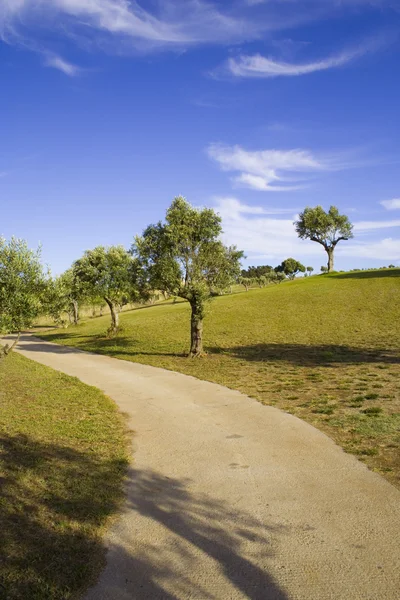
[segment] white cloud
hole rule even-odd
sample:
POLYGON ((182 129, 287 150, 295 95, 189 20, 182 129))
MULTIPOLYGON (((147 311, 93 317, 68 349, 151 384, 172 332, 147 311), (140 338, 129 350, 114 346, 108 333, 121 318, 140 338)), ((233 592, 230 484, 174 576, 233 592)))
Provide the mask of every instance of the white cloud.
POLYGON ((66 61, 60 57, 55 55, 51 55, 46 58, 45 64, 46 66, 55 68, 61 71, 65 74, 71 76, 75 76, 82 70, 77 66, 72 64, 66 61))
POLYGON ((256 19, 248 19, 243 13, 237 14, 229 9, 223 12, 214 3, 201 0, 166 0, 153 4, 153 8, 158 6, 158 10, 147 10, 134 0, 0 0, 0 24, 4 32, 13 33, 17 25, 62 27, 64 32, 79 31, 84 35, 95 32, 104 32, 116 38, 121 36, 130 39, 131 43, 143 47, 141 43, 146 42, 147 46, 184 45, 198 43, 225 43, 257 38, 261 32, 268 29, 268 20, 262 22, 256 19))
POLYGON ((400 227, 400 219, 396 220, 386 221, 362 221, 354 224, 354 232, 366 232, 375 230, 384 229, 395 227, 400 227))
POLYGON ((261 191, 287 191, 303 187, 295 184, 303 179, 300 174, 313 173, 340 167, 333 159, 324 159, 316 157, 310 152, 304 149, 280 150, 265 150, 249 151, 238 145, 230 146, 219 144, 212 144, 207 148, 208 156, 218 164, 223 171, 239 173, 234 177, 233 182, 238 185, 261 191), (295 185, 287 184, 294 181, 295 185), (289 173, 289 177, 284 174, 289 173))
POLYGON ((382 201, 379 203, 385 208, 388 210, 393 210, 400 209, 400 198, 394 198, 394 199, 382 201))
POLYGON ((383 260, 391 262, 395 262, 400 261, 400 239, 386 238, 385 239, 372 242, 354 243, 347 243, 337 247, 337 255, 359 258, 366 258, 378 260, 383 260))
MULTIPOLYGON (((256 206, 251 206, 242 202, 238 198, 230 197, 216 197, 213 201, 217 212, 221 215, 224 232, 223 236, 226 243, 235 245, 244 251, 248 261, 261 260, 273 265, 279 264, 283 260, 291 255, 304 262, 312 262, 316 264, 326 264, 326 253, 319 244, 309 241, 300 240, 297 235, 293 223, 297 217, 295 208, 275 208, 256 206)), ((400 239, 386 238, 382 240, 367 241, 364 237, 363 241, 353 240, 339 244, 336 250, 336 256, 382 260, 393 262, 400 260, 400 239)))
POLYGON ((242 55, 236 58, 229 58, 226 65, 227 70, 233 75, 237 77, 252 78, 270 78, 282 76, 299 76, 342 66, 352 61, 366 53, 367 49, 365 46, 362 50, 345 51, 335 56, 312 62, 300 64, 294 64, 286 62, 281 62, 258 54, 250 56, 242 55))
POLYGON ((246 205, 236 198, 230 197, 214 198, 217 212, 221 215, 224 232, 223 236, 227 244, 234 244, 244 251, 249 260, 262 258, 276 265, 289 256, 316 256, 321 255, 321 249, 315 244, 306 244, 298 238, 293 225, 296 213, 295 209, 266 208, 246 205), (290 218, 278 218, 279 215, 283 215, 289 212, 290 218))
POLYGON ((218 210, 221 214, 230 215, 230 218, 237 218, 242 214, 265 215, 279 215, 288 214, 295 215, 298 211, 294 208, 281 208, 252 206, 241 203, 241 201, 234 197, 229 196, 217 197, 214 198, 214 202, 218 205, 218 210))

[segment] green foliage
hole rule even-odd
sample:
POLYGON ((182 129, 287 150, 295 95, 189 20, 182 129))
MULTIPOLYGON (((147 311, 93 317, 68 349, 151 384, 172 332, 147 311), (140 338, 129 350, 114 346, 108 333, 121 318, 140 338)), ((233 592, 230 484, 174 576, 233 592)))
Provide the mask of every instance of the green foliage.
POLYGON ((254 278, 253 278, 241 276, 237 280, 239 284, 245 287, 246 291, 248 291, 251 287, 254 282, 254 278))
POLYGON ((299 219, 295 224, 296 231, 301 239, 309 239, 321 244, 326 249, 333 247, 341 240, 347 240, 353 237, 353 227, 346 215, 340 215, 337 207, 331 206, 327 213, 320 205, 314 208, 306 207, 303 212, 299 214, 299 219))
MULTIPOLYGON (((211 208, 197 209, 193 207, 182 197, 175 198, 167 212, 165 223, 147 226, 141 237, 136 237, 131 252, 138 258, 146 276, 148 287, 185 299, 192 305, 192 352, 194 341, 194 323, 200 324, 205 314, 205 301, 209 299, 218 291, 225 290, 240 274, 240 260, 244 254, 233 247, 226 247, 219 238, 221 233, 221 218, 211 208)), ((199 349, 201 346, 201 333, 199 333, 199 349)), ((198 355, 200 350, 193 353, 198 355)))
POLYGON ((353 237, 353 226, 346 215, 340 215, 336 206, 331 206, 327 213, 320 205, 313 208, 307 206, 299 216, 299 220, 295 222, 296 231, 301 239, 309 239, 322 245, 327 253, 329 258, 327 272, 331 272, 333 268, 333 253, 335 248, 339 241, 347 240, 353 237))
POLYGON ((0 237, 0 333, 5 334, 13 332, 19 332, 26 328, 30 327, 42 309, 42 305, 47 283, 47 279, 44 273, 40 258, 40 248, 36 251, 29 249, 24 240, 13 238, 9 241, 0 237))
POLYGON ((78 303, 91 300, 91 295, 87 286, 77 277, 72 269, 69 269, 61 275, 49 281, 46 293, 44 311, 53 318, 56 323, 64 324, 63 314, 68 313, 71 319, 74 312, 74 304, 76 312, 78 303))
POLYGON ((251 266, 246 269, 241 271, 241 275, 244 277, 251 278, 258 278, 262 276, 265 276, 272 272, 273 272, 273 267, 269 265, 264 265, 260 266, 251 266))
POLYGON ((148 226, 141 237, 136 237, 131 252, 138 257, 145 270, 151 288, 161 290, 192 302, 197 298, 205 299, 210 297, 213 289, 224 290, 240 273, 240 260, 244 254, 233 247, 226 247, 219 239, 221 232, 221 218, 211 209, 206 208, 201 210, 194 208, 182 197, 176 197, 166 214, 166 222, 148 226))
POLYGON ((327 273, 328 271, 328 267, 324 266, 321 266, 320 269, 322 273, 327 273))
POLYGON ((287 276, 292 279, 300 272, 305 272, 306 268, 298 261, 293 258, 289 258, 280 263, 282 264, 275 268, 277 273, 283 273, 287 276))
POLYGON ((311 274, 314 270, 315 269, 311 266, 307 266, 306 269, 307 272, 311 275, 311 274))
POLYGON ((275 279, 277 283, 280 283, 286 279, 286 276, 284 272, 276 272, 275 279))
POLYGON ((101 297, 113 304, 121 306, 138 298, 138 266, 136 262, 123 246, 113 246, 109 247, 99 246, 94 249, 86 251, 81 259, 75 261, 72 270, 73 277, 80 289, 88 296, 101 297))

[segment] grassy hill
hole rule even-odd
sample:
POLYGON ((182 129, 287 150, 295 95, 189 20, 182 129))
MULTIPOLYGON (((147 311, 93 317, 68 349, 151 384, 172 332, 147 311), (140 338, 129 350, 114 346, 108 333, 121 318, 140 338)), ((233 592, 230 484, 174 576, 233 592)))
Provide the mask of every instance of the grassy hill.
POLYGON ((76 327, 42 334, 45 339, 120 358, 175 370, 237 389, 261 401, 297 415, 325 431, 348 451, 355 454, 392 481, 400 485, 400 396, 399 391, 400 357, 399 349, 400 333, 400 269, 317 276, 217 298, 211 302, 205 324, 205 345, 208 356, 199 360, 189 360, 184 356, 189 346, 189 307, 187 303, 163 304, 138 309, 121 314, 122 330, 117 339, 106 339, 105 332, 108 326, 108 316, 89 320, 76 327))

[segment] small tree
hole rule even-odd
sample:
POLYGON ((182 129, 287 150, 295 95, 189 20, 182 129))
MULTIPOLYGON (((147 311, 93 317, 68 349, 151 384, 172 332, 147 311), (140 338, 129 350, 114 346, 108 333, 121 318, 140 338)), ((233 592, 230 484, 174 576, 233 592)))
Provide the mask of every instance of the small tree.
POLYGON ((337 207, 331 206, 328 212, 325 212, 321 206, 313 208, 307 207, 299 216, 299 220, 295 222, 295 227, 299 237, 302 239, 309 239, 322 245, 327 253, 328 259, 327 271, 332 272, 334 265, 334 250, 339 241, 346 240, 353 238, 353 226, 346 215, 340 215, 337 207))
POLYGON ((188 301, 191 307, 191 344, 189 356, 194 357, 201 356, 203 349, 203 323, 206 301, 211 298, 213 289, 225 289, 233 278, 237 279, 240 273, 240 260, 244 254, 233 247, 226 247, 219 239, 222 230, 220 217, 211 209, 195 209, 182 197, 176 197, 167 211, 165 223, 147 226, 141 237, 136 237, 131 252, 137 256, 144 269, 149 287, 165 291, 174 296, 178 296, 188 301))
POLYGON ((73 269, 69 269, 61 275, 50 282, 46 296, 46 306, 48 314, 57 322, 63 323, 62 314, 66 313, 70 316, 70 321, 77 325, 79 321, 79 305, 86 300, 90 299, 88 291, 81 280, 76 277, 73 269))
POLYGON ((241 285, 243 285, 247 293, 249 290, 253 281, 253 279, 249 277, 247 277, 242 276, 238 278, 238 283, 241 285))
POLYGON ((284 272, 277 272, 276 275, 275 281, 278 283, 282 283, 286 278, 286 276, 284 272))
POLYGON ((4 357, 12 351, 19 339, 21 331, 31 326, 41 311, 43 298, 47 284, 40 258, 40 248, 36 251, 29 249, 25 241, 15 238, 8 241, 0 237, 0 334, 17 333, 17 337, 14 343, 10 346, 8 344, 1 349, 0 357, 4 357))
POLYGON ((119 327, 119 311, 121 306, 137 298, 139 294, 138 287, 138 274, 137 263, 123 246, 115 246, 107 247, 99 246, 92 250, 86 251, 81 259, 74 262, 73 269, 74 277, 79 281, 86 293, 96 297, 101 296, 110 308, 111 316, 111 326, 108 333, 115 335, 119 327))
POLYGON ((328 271, 328 267, 324 266, 321 266, 320 269, 322 273, 327 273, 328 271))
POLYGON ((300 272, 305 272, 305 267, 298 261, 292 258, 288 258, 281 263, 276 269, 277 273, 282 272, 291 279, 294 279, 296 275, 300 272))
POLYGON ((311 266, 307 266, 306 269, 306 270, 309 274, 311 277, 311 275, 314 270, 315 269, 311 266))

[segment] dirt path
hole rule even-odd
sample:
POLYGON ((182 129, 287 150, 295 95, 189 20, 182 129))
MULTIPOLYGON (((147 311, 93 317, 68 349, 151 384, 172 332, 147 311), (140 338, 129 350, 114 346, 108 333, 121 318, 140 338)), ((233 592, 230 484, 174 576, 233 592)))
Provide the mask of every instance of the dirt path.
POLYGON ((89 591, 85 600, 168 600, 179 599, 326 600, 398 600, 400 585, 400 493, 381 477, 369 471, 353 457, 346 454, 322 433, 298 419, 271 407, 266 407, 234 391, 179 374, 47 343, 25 335, 18 346, 21 354, 104 390, 129 417, 134 434, 134 464, 129 476, 127 501, 123 513, 107 536, 109 550, 107 566, 96 586, 89 591))

